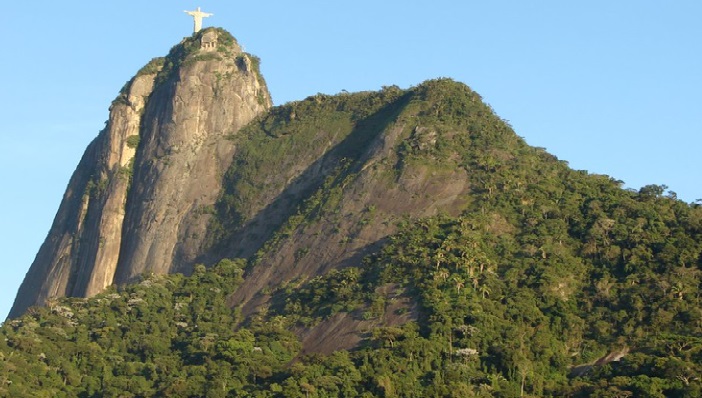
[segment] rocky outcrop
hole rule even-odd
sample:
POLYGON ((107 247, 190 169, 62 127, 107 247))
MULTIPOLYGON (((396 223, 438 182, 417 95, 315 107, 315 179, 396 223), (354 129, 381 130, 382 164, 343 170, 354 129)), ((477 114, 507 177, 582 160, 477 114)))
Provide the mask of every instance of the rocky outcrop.
POLYGON ((380 92, 316 96, 275 108, 239 137, 237 159, 227 174, 227 187, 217 208, 220 234, 213 239, 219 244, 219 252, 210 251, 209 264, 223 257, 252 259, 242 284, 229 298, 229 305, 240 308, 244 317, 265 310, 276 303, 274 293, 282 286, 298 286, 315 277, 336 269, 362 265, 364 257, 378 251, 403 220, 431 216, 441 213, 456 216, 465 211, 476 183, 463 165, 466 152, 463 145, 473 139, 467 125, 481 118, 490 118, 489 123, 498 123, 497 119, 467 86, 448 81, 431 81, 413 89, 387 88, 380 92), (466 116, 449 124, 437 120, 437 109, 459 106, 466 116), (458 105, 443 100, 444 97, 459 98, 458 105))
POLYGON ((219 194, 222 177, 231 162, 235 149, 230 137, 257 115, 271 107, 270 96, 253 58, 244 53, 229 33, 218 29, 207 29, 185 40, 171 50, 167 57, 153 60, 128 83, 110 108, 110 116, 105 128, 88 147, 69 183, 53 224, 18 292, 10 317, 21 315, 30 305, 42 304, 52 297, 94 295, 113 283, 123 283, 144 272, 164 273, 174 271, 187 271, 203 248, 209 212, 219 194), (200 42, 204 34, 209 36, 206 45, 200 42))
POLYGON ((115 283, 123 283, 144 272, 164 273, 180 271, 187 272, 192 263, 202 252, 211 209, 219 195, 223 175, 230 165, 235 149, 234 143, 227 139, 256 116, 270 107, 270 97, 265 86, 252 66, 251 58, 241 53, 237 46, 235 56, 209 61, 186 62, 169 76, 168 80, 154 90, 145 111, 142 141, 135 162, 134 179, 128 201, 123 243, 115 283))

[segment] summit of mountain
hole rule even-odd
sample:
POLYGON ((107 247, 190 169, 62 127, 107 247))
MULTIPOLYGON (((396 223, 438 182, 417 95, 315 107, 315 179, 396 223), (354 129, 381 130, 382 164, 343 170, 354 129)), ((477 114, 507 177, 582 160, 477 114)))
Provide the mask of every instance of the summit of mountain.
POLYGON ((111 285, 125 283, 144 272, 168 273, 188 269, 199 250, 208 222, 199 210, 216 202, 221 184, 220 177, 228 167, 236 147, 227 138, 271 106, 270 94, 259 71, 257 58, 243 52, 233 37, 222 29, 208 28, 184 40, 173 48, 166 57, 152 59, 126 84, 110 107, 110 115, 105 127, 89 145, 70 180, 53 224, 18 292, 10 317, 21 315, 30 305, 43 304, 48 298, 67 296, 91 296, 111 285))

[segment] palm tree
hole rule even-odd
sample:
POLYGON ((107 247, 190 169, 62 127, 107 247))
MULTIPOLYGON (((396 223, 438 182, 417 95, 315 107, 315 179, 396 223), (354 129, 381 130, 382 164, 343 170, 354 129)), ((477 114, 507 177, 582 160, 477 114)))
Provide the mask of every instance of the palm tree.
POLYGON ((436 279, 439 279, 444 282, 448 279, 449 275, 448 271, 444 269, 440 269, 442 270, 439 270, 434 274, 436 279))
POLYGON ((436 260, 436 264, 435 264, 437 271, 441 263, 445 258, 443 251, 437 251, 436 255, 435 256, 436 260))
POLYGON ((458 276, 454 276, 452 279, 455 285, 457 292, 457 294, 460 294, 460 289, 461 289, 465 286, 465 282, 458 276))
POLYGON ((486 284, 482 284, 479 290, 482 295, 483 298, 486 298, 491 292, 489 288, 488 288, 486 284))
POLYGON ((686 291, 684 284, 682 282, 678 281, 671 287, 670 291, 673 295, 673 296, 679 300, 683 300, 684 294, 686 291))

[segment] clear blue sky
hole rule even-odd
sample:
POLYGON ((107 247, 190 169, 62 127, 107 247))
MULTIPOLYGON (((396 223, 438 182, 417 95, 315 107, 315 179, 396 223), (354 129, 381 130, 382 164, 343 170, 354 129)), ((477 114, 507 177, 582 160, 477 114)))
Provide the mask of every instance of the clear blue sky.
POLYGON ((612 176, 636 189, 647 184, 666 184, 688 203, 702 197, 699 153, 702 141, 702 0, 622 0, 560 1, 359 0, 352 2, 308 1, 133 1, 26 1, 3 4, 0 25, 2 41, 0 105, 0 179, 4 187, 0 196, 0 320, 5 318, 19 285, 49 229, 67 183, 89 141, 95 137, 108 117, 108 106, 124 83, 151 58, 165 55, 172 46, 191 33, 192 21, 182 10, 198 7, 215 14, 202 25, 227 28, 248 51, 262 58, 262 69, 276 105, 315 94, 378 89, 387 84, 407 88, 430 78, 449 77, 473 87, 529 144, 543 147, 575 168, 612 176))

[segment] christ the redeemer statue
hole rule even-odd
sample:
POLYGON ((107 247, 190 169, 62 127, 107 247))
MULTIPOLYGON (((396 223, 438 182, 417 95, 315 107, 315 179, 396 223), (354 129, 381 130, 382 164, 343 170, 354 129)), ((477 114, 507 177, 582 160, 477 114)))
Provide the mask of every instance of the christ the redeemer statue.
POLYGON ((194 33, 196 33, 200 31, 202 27, 202 20, 203 18, 211 16, 215 14, 202 12, 198 6, 197 10, 193 11, 183 11, 185 12, 193 17, 194 21, 194 33))

